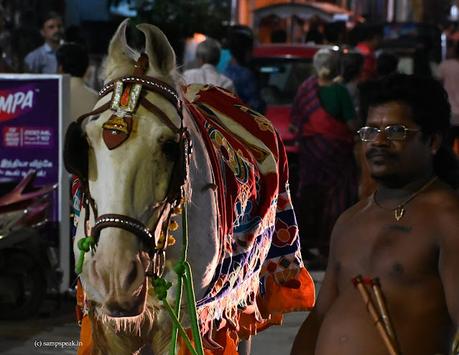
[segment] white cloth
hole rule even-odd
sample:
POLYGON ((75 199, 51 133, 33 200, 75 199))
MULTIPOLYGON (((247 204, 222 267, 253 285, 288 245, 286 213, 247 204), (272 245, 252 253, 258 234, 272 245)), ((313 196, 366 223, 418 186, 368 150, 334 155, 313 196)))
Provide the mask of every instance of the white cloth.
POLYGON ((205 64, 200 67, 201 68, 186 70, 183 74, 186 84, 209 84, 221 87, 225 89, 234 93, 235 91, 233 81, 224 75, 219 73, 213 65, 209 64, 205 64))
POLYGON ((455 59, 449 59, 442 62, 439 67, 438 71, 439 77, 442 81, 445 89, 448 95, 449 101, 451 106, 452 114, 451 124, 455 126, 459 126, 459 60, 455 59))
POLYGON ((82 78, 76 77, 70 77, 70 109, 71 119, 75 120, 82 115, 91 111, 94 107, 98 100, 98 95, 96 91, 86 86, 82 78))

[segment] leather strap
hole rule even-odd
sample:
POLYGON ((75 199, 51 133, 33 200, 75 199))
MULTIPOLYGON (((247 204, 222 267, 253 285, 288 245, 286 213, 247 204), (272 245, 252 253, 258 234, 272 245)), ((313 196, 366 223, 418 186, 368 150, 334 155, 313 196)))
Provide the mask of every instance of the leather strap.
POLYGON ((92 229, 92 235, 97 243, 101 230, 108 227, 113 227, 122 229, 132 233, 133 234, 140 237, 146 244, 155 248, 155 240, 154 236, 150 231, 143 223, 136 219, 125 215, 115 214, 103 214, 97 218, 94 225, 92 229))
POLYGON ((154 114, 165 124, 174 132, 176 133, 179 131, 179 127, 176 127, 174 124, 169 118, 159 107, 155 105, 151 102, 145 97, 141 97, 140 101, 141 105, 145 107, 146 109, 154 114))

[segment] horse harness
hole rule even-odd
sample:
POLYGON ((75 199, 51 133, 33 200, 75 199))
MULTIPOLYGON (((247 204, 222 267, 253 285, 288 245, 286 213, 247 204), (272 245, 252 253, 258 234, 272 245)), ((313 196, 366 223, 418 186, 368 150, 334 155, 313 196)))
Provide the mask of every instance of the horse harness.
POLYGON ((180 213, 181 205, 184 201, 184 189, 189 171, 189 160, 191 153, 191 142, 188 130, 183 125, 182 103, 175 89, 163 81, 143 75, 148 67, 148 56, 143 52, 136 62, 133 75, 125 76, 108 83, 98 92, 101 98, 112 92, 111 100, 94 110, 81 116, 69 125, 65 136, 64 153, 64 162, 66 169, 80 179, 82 189, 82 204, 85 210, 85 238, 80 239, 78 246, 80 250, 80 258, 77 264, 77 273, 81 272, 85 253, 96 248, 101 230, 110 227, 118 228, 131 232, 142 240, 151 259, 150 267, 146 271, 146 275, 154 277, 160 277, 164 270, 167 247, 173 243, 173 238, 168 238, 168 230, 174 231, 177 227, 176 221, 171 225, 171 218, 174 213, 180 213), (148 228, 144 223, 133 217, 117 214, 105 214, 98 216, 96 204, 90 193, 88 175, 88 156, 89 146, 86 134, 82 128, 82 123, 87 117, 100 114, 108 110, 114 111, 112 115, 103 125, 103 138, 106 145, 109 150, 115 149, 127 140, 132 130, 134 115, 140 104, 156 116, 177 135, 178 155, 175 160, 169 184, 165 198, 161 201, 152 206, 152 213, 159 210, 159 216, 152 229, 148 228), (176 127, 172 121, 161 109, 146 98, 146 92, 153 92, 160 95, 173 105, 180 117, 180 127, 176 127), (91 208, 95 219, 95 224, 91 227, 89 221, 91 208), (161 228, 160 232, 161 236, 157 244, 155 239, 156 229, 161 228), (164 219, 163 224, 158 223, 164 219))

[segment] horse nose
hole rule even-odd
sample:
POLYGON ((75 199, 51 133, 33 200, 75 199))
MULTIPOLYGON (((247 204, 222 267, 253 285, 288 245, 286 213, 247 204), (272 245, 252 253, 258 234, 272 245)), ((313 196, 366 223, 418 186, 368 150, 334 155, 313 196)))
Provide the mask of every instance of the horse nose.
POLYGON ((144 265, 140 259, 138 257, 125 264, 118 262, 111 260, 110 264, 93 260, 90 267, 90 273, 96 282, 104 284, 107 292, 114 287, 122 290, 125 292, 131 292, 138 291, 144 281, 145 275, 144 265), (113 279, 112 274, 119 275, 113 279))
MULTIPOLYGON (((140 260, 136 259, 130 263, 130 266, 125 274, 124 273, 120 276, 125 279, 124 280, 120 280, 120 284, 126 289, 130 289, 136 282, 139 278, 143 279, 144 276, 142 270, 143 270, 143 266, 140 260)), ((137 284, 139 283, 138 281, 137 284)))

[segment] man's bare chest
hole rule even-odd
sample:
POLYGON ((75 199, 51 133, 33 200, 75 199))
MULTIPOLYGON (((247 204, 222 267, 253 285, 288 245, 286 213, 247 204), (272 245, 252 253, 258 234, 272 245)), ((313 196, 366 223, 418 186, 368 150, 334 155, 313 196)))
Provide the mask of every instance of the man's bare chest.
POLYGON ((336 239, 332 251, 333 255, 331 259, 340 278, 351 278, 359 274, 370 277, 377 277, 391 280, 395 282, 412 283, 419 282, 425 276, 436 274, 438 261, 438 249, 434 232, 427 223, 418 223, 408 218, 401 221, 394 221, 388 218, 381 218, 376 215, 366 220, 358 221, 342 231, 336 239))

